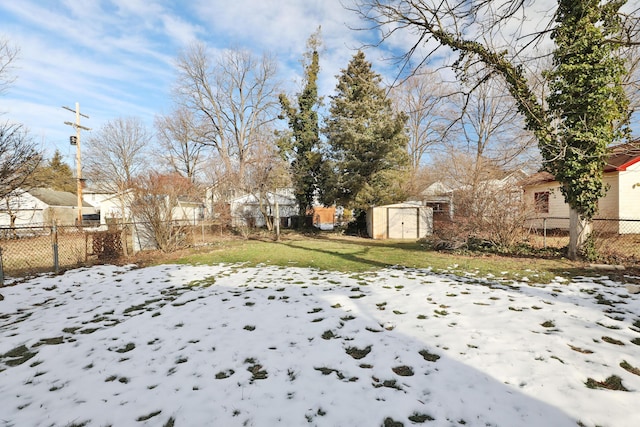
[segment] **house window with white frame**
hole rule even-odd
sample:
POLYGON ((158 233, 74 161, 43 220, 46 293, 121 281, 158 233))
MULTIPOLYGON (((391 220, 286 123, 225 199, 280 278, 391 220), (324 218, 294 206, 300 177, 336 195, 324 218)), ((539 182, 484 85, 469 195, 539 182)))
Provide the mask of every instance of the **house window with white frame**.
POLYGON ((539 192, 534 193, 535 212, 539 213, 549 213, 549 191, 539 192))

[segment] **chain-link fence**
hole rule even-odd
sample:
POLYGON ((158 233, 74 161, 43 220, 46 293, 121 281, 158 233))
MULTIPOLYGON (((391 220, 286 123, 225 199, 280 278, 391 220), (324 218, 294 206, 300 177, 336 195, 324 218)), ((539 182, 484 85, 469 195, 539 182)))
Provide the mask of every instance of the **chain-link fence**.
MULTIPOLYGON (((156 241, 166 237, 154 235, 157 225, 146 223, 129 223, 95 227, 57 226, 43 225, 14 228, 0 228, 0 286, 6 277, 17 277, 46 272, 57 272, 63 269, 126 258, 140 251, 159 248, 156 241)), ((593 225, 591 256, 597 261, 640 266, 640 219, 595 219, 593 225)), ((195 224, 173 222, 162 228, 176 244, 170 248, 177 249, 189 246, 205 246, 220 240, 226 233, 226 227, 218 223, 204 222, 195 224)), ((527 241, 533 248, 565 248, 569 243, 569 218, 541 218, 532 222, 528 229, 527 241)), ((236 232, 242 235, 242 230, 236 232)))
MULTIPOLYGON (((0 228, 0 286, 6 277, 19 277, 45 272, 58 272, 63 269, 105 262, 124 257, 128 257, 139 251, 159 248, 155 242, 154 227, 147 223, 129 223, 95 227, 60 226, 42 225, 26 227, 0 228)), ((199 224, 173 222, 163 229, 172 231, 176 244, 174 248, 207 245, 219 240, 224 233, 225 228, 219 224, 203 222, 199 224)))
MULTIPOLYGON (((589 256, 593 257, 592 261, 629 264, 635 265, 640 264, 640 219, 609 219, 597 218, 593 220, 591 241, 592 246, 589 256)), ((530 233, 528 237, 529 242, 535 247, 542 248, 563 248, 569 245, 569 218, 548 217, 534 220, 529 229, 530 233)))

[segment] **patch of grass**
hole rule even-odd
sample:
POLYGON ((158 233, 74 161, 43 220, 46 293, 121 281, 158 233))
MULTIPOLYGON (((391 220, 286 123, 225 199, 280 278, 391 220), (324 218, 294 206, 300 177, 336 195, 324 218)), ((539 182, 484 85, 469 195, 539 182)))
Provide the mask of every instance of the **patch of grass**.
POLYGON ((343 374, 339 371, 335 369, 326 367, 314 367, 314 369, 322 373, 322 375, 330 375, 330 374, 335 372, 337 376, 340 380, 345 378, 343 374))
POLYGON ((395 379, 380 381, 377 377, 373 377, 374 384, 373 385, 374 388, 379 388, 383 387, 390 388, 397 390, 402 391, 402 387, 397 382, 395 379))
POLYGON ((625 345, 624 342, 621 341, 607 336, 602 336, 602 340, 605 342, 616 345, 624 346, 625 345))
POLYGON ((146 421, 158 415, 163 411, 159 410, 157 411, 151 412, 150 414, 138 417, 138 418, 135 420, 139 422, 146 421))
POLYGON ((581 347, 572 346, 570 343, 569 346, 571 349, 580 353, 587 354, 591 354, 594 352, 592 351, 587 349, 579 348, 581 347))
MULTIPOLYGON (((428 250, 428 246, 420 242, 410 242, 398 240, 376 240, 324 233, 317 236, 302 236, 298 234, 283 234, 280 243, 265 239, 245 240, 229 240, 221 242, 212 251, 191 254, 177 261, 179 263, 197 264, 238 263, 248 266, 262 264, 288 267, 294 262, 296 266, 315 268, 322 270, 360 273, 396 265, 420 268, 430 268, 434 271, 444 271, 462 276, 468 271, 476 271, 479 277, 491 276, 514 280, 522 276, 533 277, 530 267, 531 262, 523 262, 523 258, 513 258, 494 255, 490 256, 478 257, 428 250)), ((541 283, 549 283, 560 274, 570 275, 578 273, 580 265, 564 259, 549 259, 535 258, 535 280, 541 283)), ((580 269, 579 273, 589 274, 580 269)))
POLYGON ((636 345, 640 346, 640 338, 635 338, 631 340, 631 344, 632 343, 636 345))
POLYGON ((115 350, 118 353, 125 353, 133 350, 134 348, 135 350, 135 344, 131 342, 129 342, 123 347, 119 348, 115 350))
POLYGON ((401 366, 393 367, 392 370, 396 375, 403 376, 411 376, 415 375, 413 369, 409 366, 403 365, 401 366))
POLYGON ((620 363, 620 367, 621 367, 631 373, 636 375, 640 376, 640 369, 635 367, 631 365, 627 362, 623 360, 624 361, 620 363))
POLYGON ((436 362, 440 357, 439 355, 431 353, 428 350, 424 349, 419 351, 419 353, 424 359, 425 360, 431 362, 436 362))
POLYGON ((555 325, 553 321, 549 321, 549 320, 542 323, 541 326, 545 328, 551 328, 555 327, 555 325))
POLYGON ((38 354, 35 352, 31 352, 25 345, 21 345, 11 350, 0 356, 0 360, 4 359, 4 363, 8 366, 13 367, 20 365, 26 362, 38 354))
POLYGON ((606 325, 600 322, 596 322, 596 324, 602 327, 613 330, 617 330, 622 329, 618 326, 614 325, 606 325))
POLYGON ((346 353, 352 357, 353 358, 357 360, 361 359, 365 357, 371 352, 372 348, 372 346, 368 346, 363 349, 359 349, 355 347, 350 347, 346 349, 346 353))
POLYGON ((386 417, 383 423, 383 427, 404 427, 404 425, 402 422, 396 421, 389 417, 386 417))
POLYGON ((215 379, 224 379, 228 378, 236 372, 232 369, 228 369, 230 370, 222 371, 221 371, 215 374, 215 379))
POLYGON ((267 378, 268 376, 268 372, 262 368, 264 367, 260 364, 257 363, 253 365, 247 368, 247 369, 252 375, 252 377, 250 381, 252 383, 256 380, 263 380, 267 378))
POLYGON ((588 388, 595 389, 604 389, 622 391, 630 391, 626 389, 622 383, 622 379, 616 375, 612 375, 603 381, 598 381, 590 378, 584 383, 588 388))
POLYGON ((325 330, 321 336, 323 339, 327 340, 331 339, 336 338, 336 335, 330 330, 325 330))
POLYGON ((423 423, 427 421, 433 421, 436 419, 427 414, 425 414, 414 412, 413 414, 408 417, 408 418, 412 423, 416 424, 423 423))

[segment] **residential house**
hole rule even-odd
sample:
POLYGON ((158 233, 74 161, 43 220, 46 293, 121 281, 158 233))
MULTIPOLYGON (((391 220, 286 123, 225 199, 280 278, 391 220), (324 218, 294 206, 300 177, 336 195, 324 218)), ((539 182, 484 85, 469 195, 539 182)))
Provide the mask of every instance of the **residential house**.
MULTIPOLYGON (((43 188, 34 188, 27 191, 16 190, 12 195, 0 200, 0 226, 6 227, 25 226, 39 226, 45 224, 49 225, 54 223, 58 225, 76 225, 78 215, 77 196, 73 193, 43 188)), ((96 213, 95 207, 83 200, 82 207, 82 215, 90 215, 96 213)))
POLYGON ((133 195, 131 191, 125 191, 127 192, 116 194, 100 194, 99 198, 99 204, 100 224, 107 224, 119 222, 130 222, 132 217, 130 205, 133 199, 133 195))
MULTIPOLYGON (((229 200, 229 208, 231 216, 231 225, 234 227, 242 226, 257 227, 264 227, 266 224, 264 216, 260 208, 260 202, 257 196, 253 194, 245 194, 245 195, 229 200)), ((293 217, 298 216, 298 205, 292 191, 283 189, 276 194, 271 192, 267 193, 265 203, 268 217, 276 217, 276 201, 278 206, 280 222, 281 227, 291 227, 293 223, 293 217)))
POLYGON ((480 180, 475 185, 465 184, 450 186, 439 181, 431 184, 421 193, 424 205, 431 207, 433 211, 434 220, 453 219, 456 210, 455 203, 473 203, 486 207, 496 203, 501 209, 511 206, 521 200, 522 189, 520 183, 527 175, 522 171, 516 171, 497 178, 480 180))
POLYGON ((429 185, 421 194, 425 206, 432 207, 434 220, 443 219, 452 219, 454 214, 453 195, 453 189, 448 186, 441 181, 437 181, 429 185))
MULTIPOLYGON (((634 143, 620 145, 612 148, 604 171, 603 180, 607 188, 606 195, 599 200, 596 219, 609 219, 616 220, 617 232, 621 234, 640 234, 640 200, 640 139, 634 143)), ((538 219, 530 224, 535 227, 540 228, 568 230, 569 225, 569 206, 564 200, 560 187, 560 183, 556 181, 553 175, 547 172, 538 172, 524 181, 524 196, 535 208, 538 219)), ((598 220, 593 226, 598 227, 598 220)))

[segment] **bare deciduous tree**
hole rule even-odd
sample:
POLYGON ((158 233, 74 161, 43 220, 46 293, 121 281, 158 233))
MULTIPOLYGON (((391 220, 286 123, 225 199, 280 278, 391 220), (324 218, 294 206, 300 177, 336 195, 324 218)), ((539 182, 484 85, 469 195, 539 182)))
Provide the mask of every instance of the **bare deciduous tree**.
POLYGON ((176 101, 194 113, 194 119, 202 123, 198 139, 200 143, 214 147, 229 179, 242 186, 245 176, 245 169, 252 149, 260 131, 277 117, 278 97, 279 91, 275 82, 276 68, 275 61, 266 55, 261 58, 254 57, 250 52, 241 50, 229 50, 222 53, 214 61, 203 44, 194 44, 177 59, 179 75, 176 90, 176 101))
POLYGON ((0 94, 6 91, 8 87, 15 81, 15 76, 12 75, 12 66, 19 52, 19 49, 11 45, 8 39, 0 37, 0 94))
MULTIPOLYGON (((6 121, 0 124, 0 198, 7 198, 22 187, 28 184, 30 178, 42 160, 42 154, 30 137, 23 125, 6 121)), ((12 66, 19 50, 11 45, 7 39, 0 38, 0 95, 16 80, 11 73, 12 66)), ((7 199, 7 210, 10 203, 7 199)))
POLYGON ((260 210, 264 218, 268 230, 273 230, 274 226, 274 218, 275 210, 274 201, 278 194, 278 189, 282 190, 291 185, 288 164, 283 160, 278 151, 274 141, 274 132, 266 130, 257 141, 247 164, 247 179, 246 186, 247 192, 253 195, 258 201, 260 210))
POLYGON ((85 165, 92 184, 97 189, 119 195, 121 207, 121 218, 125 220, 126 190, 131 189, 135 178, 142 172, 146 164, 145 151, 151 138, 150 134, 141 120, 135 117, 116 118, 106 123, 99 131, 88 138, 85 150, 85 165))
POLYGON ((137 177, 133 184, 133 200, 131 205, 132 215, 143 224, 137 226, 139 234, 142 234, 145 239, 153 242, 161 251, 170 252, 186 244, 187 234, 187 224, 176 219, 185 216, 178 212, 181 198, 193 198, 195 188, 189 179, 177 173, 167 174, 162 174, 152 171, 144 175, 137 177))
POLYGON ((391 95, 397 109, 407 114, 407 126, 409 137, 407 148, 410 159, 410 164, 413 171, 417 171, 424 159, 425 155, 430 148, 443 140, 446 131, 450 120, 447 118, 446 103, 449 90, 435 71, 425 71, 411 76, 400 85, 392 88, 391 95))
POLYGON ((42 155, 35 145, 22 125, 5 122, 0 125, 0 198, 4 198, 25 185, 41 161, 42 155))
POLYGON ((173 171, 188 178, 191 182, 195 182, 199 172, 203 158, 206 153, 206 146, 198 142, 199 135, 203 133, 200 126, 196 122, 193 112, 183 107, 179 107, 175 111, 168 115, 156 117, 155 122, 159 146, 159 150, 156 155, 173 171))

